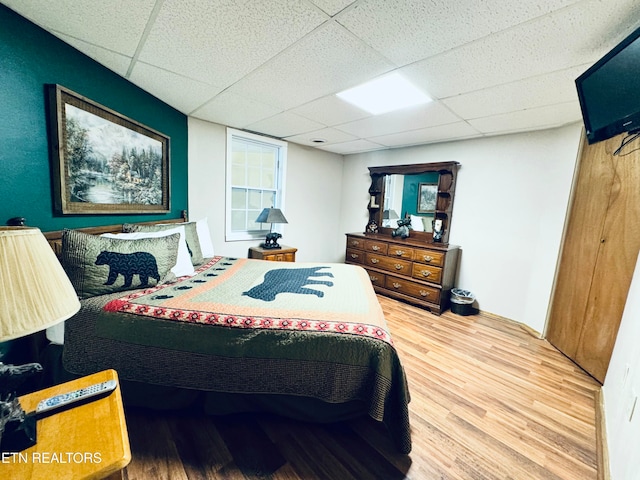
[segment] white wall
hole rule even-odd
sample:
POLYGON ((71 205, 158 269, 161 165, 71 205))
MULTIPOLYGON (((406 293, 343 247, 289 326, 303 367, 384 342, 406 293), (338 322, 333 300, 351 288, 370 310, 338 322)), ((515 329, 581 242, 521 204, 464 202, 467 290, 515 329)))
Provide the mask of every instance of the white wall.
MULTIPOLYGON (((344 246, 344 237, 338 233, 341 201, 343 156, 289 143, 288 149, 285 203, 283 211, 289 223, 284 226, 281 244, 299 248, 296 257, 297 261, 339 262, 343 260, 344 246)), ((242 241, 226 242, 224 229, 225 209, 225 179, 226 127, 189 117, 188 125, 189 133, 189 217, 193 221, 207 216, 216 255, 247 257, 249 247, 258 245, 261 241, 242 241)))
POLYGON ((460 163, 449 243, 460 245, 462 250, 457 286, 475 292, 480 309, 522 322, 542 334, 545 325, 580 139, 581 125, 575 124, 558 129, 349 155, 345 157, 343 183, 343 212, 340 227, 343 232, 362 231, 367 221, 368 188, 370 180, 367 167, 371 166, 456 161, 460 163))
POLYGON ((640 473, 640 399, 637 400, 632 420, 628 421, 634 402, 640 394, 640 350, 637 345, 640 338, 640 260, 638 260, 631 285, 613 353, 603 387, 608 448, 610 459, 611 480, 639 480, 640 473))

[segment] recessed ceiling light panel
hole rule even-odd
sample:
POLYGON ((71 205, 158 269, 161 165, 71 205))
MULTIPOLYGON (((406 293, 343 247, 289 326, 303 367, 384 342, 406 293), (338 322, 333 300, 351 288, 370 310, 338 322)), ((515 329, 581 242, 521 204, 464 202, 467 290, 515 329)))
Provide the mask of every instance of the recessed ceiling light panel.
POLYGON ((337 94, 338 97, 374 115, 380 114, 408 107, 427 103, 431 101, 431 98, 421 91, 398 73, 392 73, 344 91, 337 94))

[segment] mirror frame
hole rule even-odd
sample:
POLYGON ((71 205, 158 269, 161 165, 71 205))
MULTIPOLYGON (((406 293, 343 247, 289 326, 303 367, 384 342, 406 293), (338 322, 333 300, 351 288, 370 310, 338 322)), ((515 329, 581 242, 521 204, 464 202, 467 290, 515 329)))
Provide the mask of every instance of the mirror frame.
MULTIPOLYGON (((370 200, 367 208, 369 212, 369 219, 364 233, 372 233, 368 226, 373 222, 378 226, 377 230, 378 234, 391 234, 395 228, 382 227, 382 221, 385 192, 385 185, 384 176, 398 174, 407 175, 434 172, 439 173, 438 186, 438 195, 436 209, 434 218, 443 220, 444 231, 441 242, 436 243, 446 245, 448 242, 451 224, 457 173, 460 164, 456 162, 439 162, 432 163, 368 167, 371 178, 371 185, 369 189, 370 200)), ((412 231, 409 238, 417 239, 429 243, 434 243, 432 232, 412 231)), ((401 218, 405 212, 399 212, 401 218)))

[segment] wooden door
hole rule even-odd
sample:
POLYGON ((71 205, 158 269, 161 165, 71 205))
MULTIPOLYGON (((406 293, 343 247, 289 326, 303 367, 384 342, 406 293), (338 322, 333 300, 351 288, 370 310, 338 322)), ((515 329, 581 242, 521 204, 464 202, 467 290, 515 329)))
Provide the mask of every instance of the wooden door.
POLYGON ((603 384, 613 349, 640 247, 640 149, 640 139, 626 146, 618 156, 613 155, 625 135, 591 145, 583 144, 556 283, 546 335, 551 343, 603 384))

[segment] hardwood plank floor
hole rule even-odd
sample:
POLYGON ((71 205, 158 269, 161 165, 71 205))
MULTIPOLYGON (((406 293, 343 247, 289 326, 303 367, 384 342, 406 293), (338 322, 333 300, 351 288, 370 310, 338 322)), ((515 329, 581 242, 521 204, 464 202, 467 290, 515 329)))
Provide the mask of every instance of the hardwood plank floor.
POLYGON ((447 312, 439 316, 382 296, 378 296, 407 374, 411 395, 410 412, 413 446, 412 454, 405 456, 396 453, 386 432, 377 422, 365 418, 332 425, 307 424, 268 415, 235 415, 223 417, 208 417, 186 412, 159 413, 145 410, 127 410, 127 417, 133 458, 123 475, 127 480, 264 479, 282 480, 451 479, 546 479, 581 480, 596 479, 595 393, 600 385, 545 341, 534 338, 516 323, 488 314, 461 316, 447 312))

